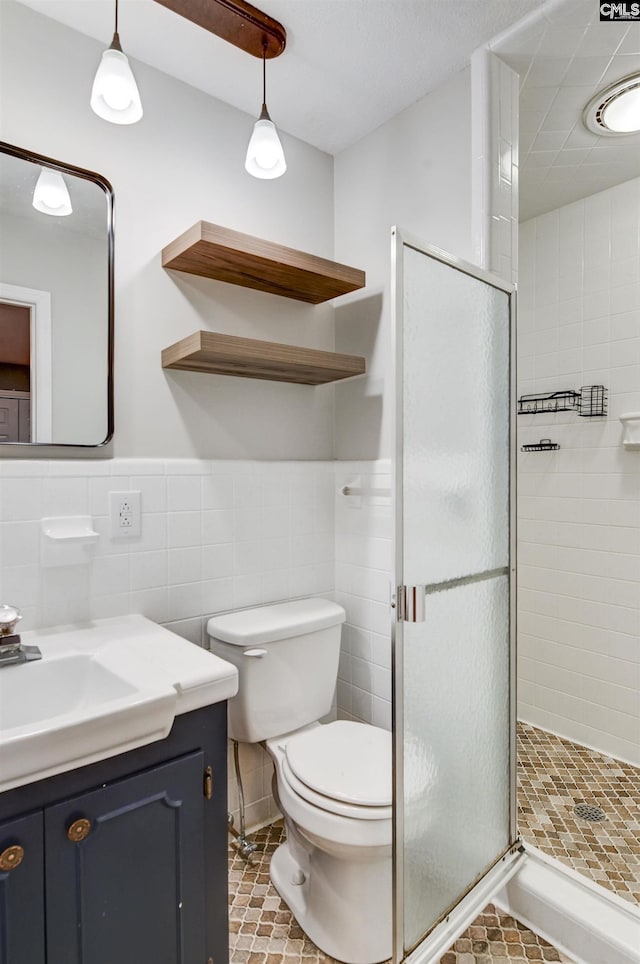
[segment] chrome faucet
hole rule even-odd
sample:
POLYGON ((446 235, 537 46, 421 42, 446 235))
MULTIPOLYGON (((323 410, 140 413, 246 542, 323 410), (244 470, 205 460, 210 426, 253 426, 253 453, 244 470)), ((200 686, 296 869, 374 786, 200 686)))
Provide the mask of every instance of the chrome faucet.
POLYGON ((36 646, 22 644, 20 635, 15 632, 16 625, 22 619, 22 615, 18 609, 3 603, 0 607, 0 668, 9 665, 18 664, 41 659, 42 655, 40 649, 36 646))

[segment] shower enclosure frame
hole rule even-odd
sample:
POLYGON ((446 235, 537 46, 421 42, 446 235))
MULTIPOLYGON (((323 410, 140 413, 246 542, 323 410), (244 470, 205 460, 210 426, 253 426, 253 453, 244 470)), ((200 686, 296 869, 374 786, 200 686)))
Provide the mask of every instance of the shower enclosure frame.
POLYGON ((405 959, 426 964, 439 958, 482 909, 519 869, 524 851, 517 829, 517 755, 516 734, 517 710, 516 617, 516 543, 517 539, 516 472, 516 287, 493 274, 423 241, 394 226, 391 232, 391 259, 392 369, 395 374, 395 406, 394 493, 395 521, 393 618, 391 627, 392 653, 393 799, 393 964, 398 964, 405 959), (404 507, 403 491, 404 419, 403 349, 401 324, 403 317, 404 289, 403 251, 406 246, 505 293, 509 304, 509 430, 508 482, 509 557, 507 567, 509 594, 509 635, 508 639, 509 673, 508 747, 509 763, 509 845, 469 887, 443 917, 433 922, 416 944, 405 950, 404 901, 404 815, 403 806, 404 693, 404 652, 402 626, 406 605, 420 609, 425 602, 420 588, 406 599, 400 599, 400 590, 404 583, 403 540, 404 507))

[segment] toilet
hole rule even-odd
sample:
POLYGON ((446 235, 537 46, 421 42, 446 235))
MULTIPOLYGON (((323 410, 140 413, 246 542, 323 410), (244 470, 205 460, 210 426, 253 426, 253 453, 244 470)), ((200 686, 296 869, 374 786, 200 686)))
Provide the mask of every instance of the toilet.
POLYGON ((376 964, 392 956, 392 786, 391 733, 380 728, 352 721, 318 722, 330 711, 337 678, 341 628, 346 612, 331 600, 309 598, 212 617, 207 626, 212 651, 239 668, 239 691, 228 703, 229 737, 243 742, 264 744, 275 764, 274 794, 285 819, 286 838, 273 855, 270 868, 272 882, 309 938, 325 953, 347 964, 376 964))

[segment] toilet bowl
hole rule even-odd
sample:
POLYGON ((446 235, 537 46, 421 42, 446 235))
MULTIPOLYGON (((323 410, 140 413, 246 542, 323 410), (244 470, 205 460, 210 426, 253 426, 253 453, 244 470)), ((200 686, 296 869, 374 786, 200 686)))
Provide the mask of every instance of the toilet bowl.
POLYGON ((380 728, 352 721, 317 722, 330 710, 337 674, 341 624, 346 614, 336 603, 320 599, 306 599, 212 618, 208 624, 212 650, 239 667, 239 692, 229 703, 229 732, 232 739, 264 743, 274 762, 274 794, 285 819, 286 839, 272 857, 270 871, 272 882, 309 938, 326 953, 347 964, 375 964, 392 956, 392 814, 391 733, 380 728))
POLYGON ((313 725, 282 739, 274 738, 265 744, 275 763, 278 800, 285 819, 287 838, 273 856, 270 871, 272 881, 307 935, 326 953, 350 964, 371 964, 391 957, 392 864, 391 741, 388 732, 354 722, 339 721, 325 725, 313 725), (373 781, 380 790, 384 775, 388 786, 383 795, 376 792, 373 806, 365 790, 373 781), (339 743, 341 753, 319 760, 315 753, 333 753, 339 743), (375 746, 363 765, 362 751, 370 747, 372 736, 375 746), (320 772, 322 781, 315 779, 320 772))

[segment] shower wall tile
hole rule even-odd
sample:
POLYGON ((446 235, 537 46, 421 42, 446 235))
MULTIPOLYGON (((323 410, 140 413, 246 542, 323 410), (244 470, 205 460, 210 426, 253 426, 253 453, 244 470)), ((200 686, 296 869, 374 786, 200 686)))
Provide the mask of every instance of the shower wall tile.
POLYGON ((640 177, 521 224, 518 335, 519 394, 580 388, 583 384, 602 383, 610 390, 608 418, 583 419, 572 413, 518 417, 519 445, 548 437, 562 446, 557 452, 518 454, 519 576, 519 713, 523 720, 640 766, 640 453, 622 449, 620 413, 640 410, 640 177))
POLYGON ((389 495, 344 496, 341 491, 344 485, 360 487, 369 490, 390 489, 392 484, 390 460, 374 462, 336 462, 335 512, 335 598, 347 611, 347 620, 343 628, 342 651, 337 692, 337 711, 340 718, 352 719, 391 729, 391 615, 390 602, 393 562, 393 520, 392 502, 389 495))
POLYGON ((471 60, 472 78, 472 116, 474 152, 472 163, 474 210, 473 231, 476 262, 509 282, 516 281, 518 266, 519 93, 519 74, 488 49, 482 47, 475 52, 471 60), (486 124, 486 116, 490 116, 490 124, 486 124))

